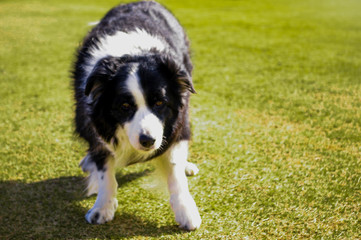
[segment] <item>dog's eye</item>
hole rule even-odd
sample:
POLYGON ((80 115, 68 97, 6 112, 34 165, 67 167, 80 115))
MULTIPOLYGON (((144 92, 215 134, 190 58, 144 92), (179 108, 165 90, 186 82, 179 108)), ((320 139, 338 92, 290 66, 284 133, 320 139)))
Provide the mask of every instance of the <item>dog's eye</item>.
POLYGON ((123 103, 121 106, 122 109, 125 110, 129 110, 131 107, 132 106, 128 103, 123 103))
POLYGON ((159 100, 159 102, 158 100, 155 104, 155 106, 159 107, 164 105, 164 102, 159 100))

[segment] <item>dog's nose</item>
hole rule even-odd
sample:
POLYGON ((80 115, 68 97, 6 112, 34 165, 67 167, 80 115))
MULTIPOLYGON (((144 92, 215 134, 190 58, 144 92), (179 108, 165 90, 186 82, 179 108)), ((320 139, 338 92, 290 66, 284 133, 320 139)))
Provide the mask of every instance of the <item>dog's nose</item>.
POLYGON ((148 148, 149 148, 154 145, 155 141, 155 139, 147 135, 142 134, 141 136, 140 134, 139 141, 140 143, 143 147, 148 148))

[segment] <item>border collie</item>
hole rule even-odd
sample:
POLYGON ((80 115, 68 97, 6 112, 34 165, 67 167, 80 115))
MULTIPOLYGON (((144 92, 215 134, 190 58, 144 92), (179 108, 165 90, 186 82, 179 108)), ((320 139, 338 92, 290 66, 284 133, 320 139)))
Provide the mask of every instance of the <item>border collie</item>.
POLYGON ((88 195, 98 193, 94 206, 85 215, 87 222, 94 224, 101 224, 113 219, 118 204, 116 198, 117 184, 115 176, 115 166, 123 167, 136 163, 154 159, 164 174, 170 194, 170 203, 175 215, 176 222, 185 230, 194 230, 200 226, 201 220, 197 207, 189 191, 186 175, 194 175, 199 171, 195 165, 187 161, 189 140, 191 135, 188 113, 189 98, 191 93, 195 93, 191 77, 192 67, 189 51, 189 42, 182 27, 172 14, 158 3, 146 1, 117 6, 108 12, 105 16, 90 32, 85 38, 78 51, 73 73, 76 105, 76 132, 89 143, 88 153, 80 163, 83 171, 89 172, 88 185, 88 195))

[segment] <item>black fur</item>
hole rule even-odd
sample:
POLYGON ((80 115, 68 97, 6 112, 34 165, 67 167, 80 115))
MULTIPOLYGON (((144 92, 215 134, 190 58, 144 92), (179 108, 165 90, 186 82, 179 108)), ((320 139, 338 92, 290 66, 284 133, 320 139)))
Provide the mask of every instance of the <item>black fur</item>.
POLYGON ((88 141, 91 160, 95 162, 98 169, 102 169, 107 158, 111 154, 104 145, 104 141, 115 145, 122 144, 115 136, 117 126, 121 126, 132 118, 136 110, 131 98, 124 89, 124 83, 129 73, 135 64, 138 66, 138 72, 148 105, 165 125, 162 147, 146 160, 149 160, 162 154, 176 141, 189 140, 190 136, 190 126, 188 118, 188 107, 190 94, 195 92, 191 79, 192 67, 189 51, 189 43, 182 27, 169 11, 156 2, 138 2, 116 7, 109 11, 96 27, 87 35, 78 51, 73 73, 76 105, 76 114, 75 118, 76 130, 82 138, 88 141), (105 35, 114 35, 117 31, 128 32, 140 29, 164 40, 169 48, 161 52, 155 49, 136 55, 126 55, 119 57, 108 56, 98 61, 88 76, 85 69, 89 65, 88 61, 91 56, 91 49, 96 48, 105 35), (161 106, 154 105, 159 99, 166 103, 161 106), (162 96, 159 92, 160 88, 166 88, 166 93, 162 96), (125 101, 131 104, 125 107, 121 105, 125 101))

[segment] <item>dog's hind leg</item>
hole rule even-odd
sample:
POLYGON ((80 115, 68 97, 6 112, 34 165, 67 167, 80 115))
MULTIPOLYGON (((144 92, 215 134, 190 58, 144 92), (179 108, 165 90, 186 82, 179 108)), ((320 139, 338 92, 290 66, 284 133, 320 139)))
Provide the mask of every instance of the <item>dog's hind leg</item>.
POLYGON ((96 165, 94 161, 92 161, 92 158, 91 153, 89 153, 80 161, 79 166, 85 173, 89 173, 89 175, 87 178, 87 182, 86 195, 89 196, 98 193, 98 182, 97 178, 98 178, 96 169, 97 169, 96 165))
POLYGON ((95 163, 92 160, 91 154, 89 153, 80 161, 79 166, 80 168, 81 166, 82 171, 85 172, 92 172, 96 167, 95 163))
POLYGON ((188 176, 192 176, 197 175, 199 171, 198 167, 194 164, 190 162, 187 161, 185 165, 185 174, 188 176))
POLYGON ((98 168, 94 169, 91 173, 90 179, 97 181, 98 193, 96 201, 93 207, 88 212, 85 217, 87 221, 92 224, 100 224, 104 223, 113 219, 118 203, 116 197, 117 183, 115 175, 114 157, 108 156, 102 168, 98 168))

